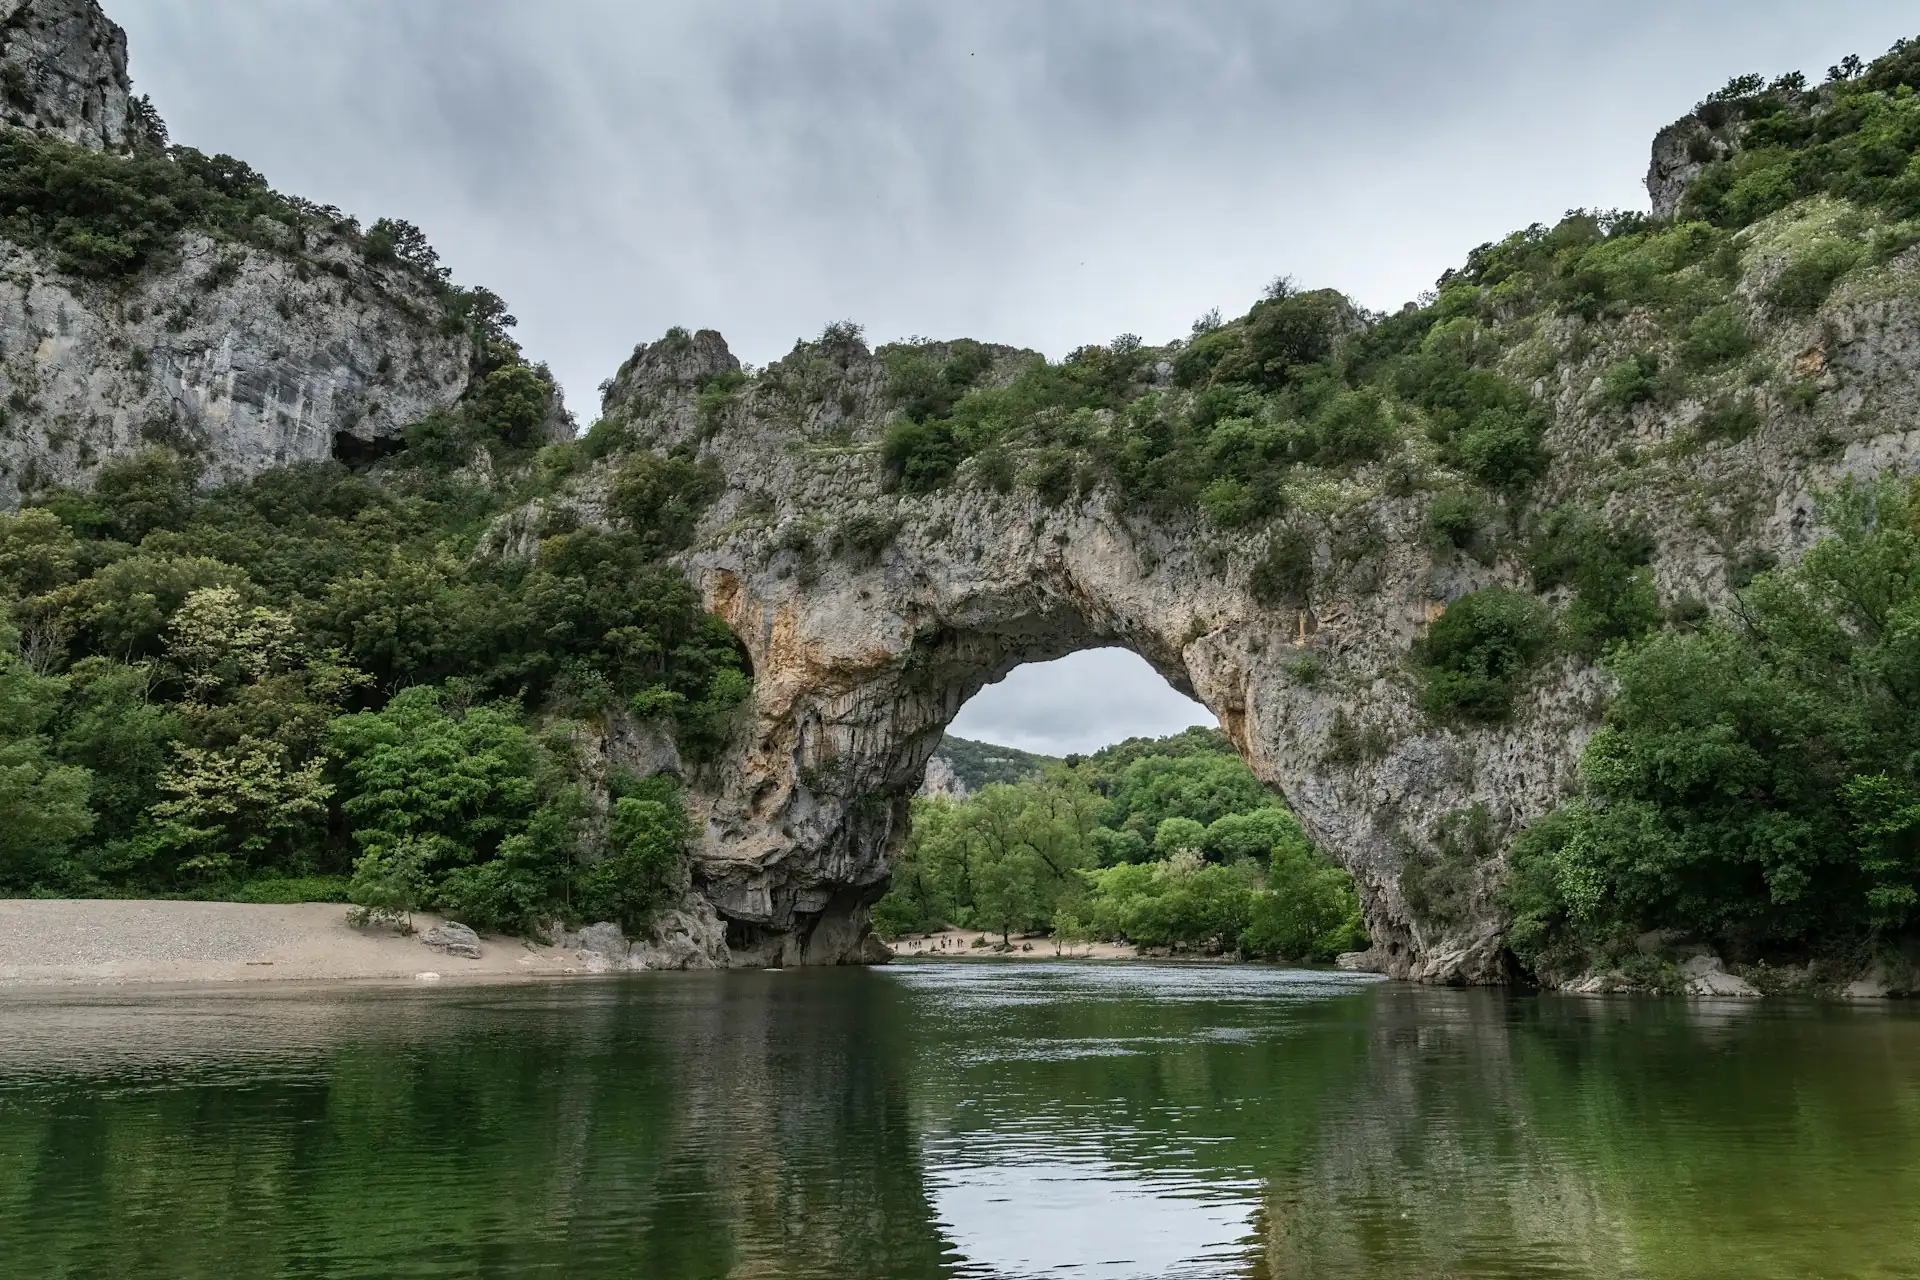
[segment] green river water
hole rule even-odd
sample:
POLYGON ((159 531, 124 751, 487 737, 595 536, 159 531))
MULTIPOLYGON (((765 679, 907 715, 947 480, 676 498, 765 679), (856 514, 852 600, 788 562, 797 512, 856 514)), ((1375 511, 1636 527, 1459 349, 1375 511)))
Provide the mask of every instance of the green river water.
POLYGON ((902 964, 879 970, 674 974, 494 987, 92 995, 0 994, 0 1274, 9 1277, 1022 1277, 1920 1277, 1920 1010, 1910 1006, 1596 999, 1415 988, 1343 975, 1247 967, 979 962, 902 964))

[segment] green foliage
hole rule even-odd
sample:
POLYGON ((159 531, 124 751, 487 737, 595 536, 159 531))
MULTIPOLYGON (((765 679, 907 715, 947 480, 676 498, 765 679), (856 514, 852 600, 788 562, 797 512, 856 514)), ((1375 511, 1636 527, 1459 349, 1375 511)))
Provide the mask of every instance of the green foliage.
POLYGON ((1435 719, 1495 723, 1505 719, 1528 675, 1553 646, 1554 626, 1547 606, 1530 595, 1503 587, 1492 587, 1464 596, 1452 603, 1415 648, 1414 657, 1423 679, 1420 707, 1435 719))
POLYGON ((1628 953, 1636 934, 1670 928, 1718 945, 1736 957, 1764 948, 1840 950, 1910 927, 1920 883, 1914 703, 1920 627, 1920 503, 1905 481, 1841 488, 1821 508, 1830 532, 1796 565, 1754 578, 1734 619, 1708 623, 1690 634, 1659 633, 1608 655, 1621 692, 1581 759, 1585 795, 1529 828, 1515 845, 1507 894, 1516 951, 1529 963, 1552 972, 1628 953))
POLYGON ((1102 825, 1151 835, 1170 819, 1187 819, 1203 829, 1230 814, 1249 812, 1271 804, 1274 798, 1236 753, 1230 751, 1178 756, 1149 755, 1132 760, 1111 779, 1098 778, 1098 764, 1087 771, 1107 799, 1102 815, 1102 825))
POLYGON ((685 455, 638 451, 629 454, 609 490, 609 507, 646 546, 659 552, 673 552, 688 545, 701 514, 724 489, 724 481, 713 462, 697 462, 685 455))
POLYGON ((1784 267, 1767 287, 1763 296, 1768 304, 1790 315, 1810 315, 1819 309, 1840 279, 1859 262, 1862 253, 1856 245, 1836 240, 1823 240, 1816 243, 1784 267))
POLYGON ((1189 851, 1151 864, 1125 864, 1086 874, 1090 892, 1083 909, 1069 928, 1070 933, 1093 938, 1123 938, 1141 946, 1233 950, 1248 924, 1256 893, 1245 877, 1228 867, 1205 864, 1189 851))
POLYGON ((1309 847, 1276 846, 1266 874, 1266 892, 1254 895, 1238 945, 1246 955, 1283 961, 1328 962, 1344 952, 1363 950, 1368 945, 1353 879, 1309 847))
POLYGON ((870 512, 859 512, 841 521, 833 532, 832 549, 835 554, 847 553, 857 561, 870 562, 878 560, 894 542, 903 526, 900 520, 870 512))
POLYGON ((1269 539, 1265 554, 1255 564, 1249 579, 1249 588, 1257 601, 1270 607, 1303 606, 1308 600, 1315 576, 1313 539, 1304 529, 1287 528, 1275 532, 1269 539))
MULTIPOLYGON (((1061 449, 1094 465, 1072 473, 1083 492, 1092 478, 1108 479, 1128 502, 1156 509, 1202 508, 1219 528, 1249 528, 1280 517, 1299 468, 1349 472, 1380 462, 1405 465, 1404 437, 1423 427, 1444 465, 1515 504, 1550 464, 1544 441, 1554 410, 1545 375, 1591 347, 1586 327, 1571 331, 1568 352, 1541 351, 1517 369, 1516 348, 1544 336, 1536 321, 1555 313, 1597 326, 1638 314, 1674 342, 1636 353, 1603 371, 1601 402, 1623 409, 1682 396, 1687 375, 1720 371, 1754 350, 1745 302, 1735 294, 1744 266, 1733 232, 1811 195, 1851 202, 1854 210, 1783 266, 1761 300, 1773 314, 1812 314, 1846 272, 1910 247, 1920 209, 1920 99, 1906 82, 1907 53, 1876 62, 1882 71, 1811 88, 1785 81, 1740 87, 1701 106, 1702 129, 1715 134, 1677 222, 1658 223, 1641 214, 1576 210, 1551 226, 1537 224, 1473 251, 1430 297, 1391 316, 1364 316, 1332 291, 1299 291, 1283 280, 1238 320, 1206 323, 1156 357, 1128 341, 1081 350, 1059 365, 1033 360, 999 383, 982 385, 986 362, 958 344, 890 348, 889 386, 902 414, 883 447, 890 468, 909 492, 947 485, 973 457, 981 484, 1004 491, 1021 474, 1055 502, 1069 492, 1061 449), (1146 365, 1170 364, 1172 386, 1146 365)), ((1705 438, 1733 439, 1751 430, 1749 416, 1733 401, 1727 415, 1703 423, 1705 438)), ((1451 542, 1457 521, 1435 535, 1451 542)))
POLYGON ((1753 397, 1749 395, 1718 400, 1709 405, 1695 424, 1695 433, 1701 440, 1736 442, 1749 436, 1760 427, 1760 414, 1753 397))
POLYGON ((992 357, 985 347, 970 340, 961 340, 939 348, 923 343, 897 345, 882 352, 888 374, 887 395, 902 413, 902 419, 890 429, 883 444, 883 458, 908 492, 928 492, 945 485, 968 452, 951 419, 956 402, 992 368, 992 357))
POLYGON ((1573 587, 1573 599, 1564 620, 1563 633, 1571 649, 1589 657, 1598 655, 1608 644, 1640 636, 1660 625, 1663 616, 1649 564, 1655 548, 1650 536, 1639 526, 1615 527, 1594 511, 1564 505, 1547 513, 1537 524, 1527 554, 1536 590, 1546 591, 1564 585, 1573 587))
MULTIPOLYGON (((273 192, 262 175, 229 155, 208 156, 192 148, 142 144, 124 156, 14 129, 0 140, 0 231, 10 242, 50 250, 59 270, 83 277, 114 281, 171 265, 187 230, 283 256, 302 258, 301 270, 336 267, 338 260, 304 259, 311 235, 339 237, 374 264, 388 264, 414 274, 442 304, 441 329, 449 334, 471 333, 486 342, 500 342, 513 321, 498 298, 484 289, 455 289, 418 227, 383 218, 364 236, 345 214, 273 192)), ((230 281, 246 259, 244 250, 226 250, 199 283, 210 291, 230 281)))
POLYGON ((1210 861, 1229 864, 1245 859, 1264 861, 1281 850, 1291 855, 1312 853, 1313 846, 1293 814, 1286 808, 1270 803, 1264 807, 1222 815, 1206 827, 1199 846, 1210 861))
POLYGON ((1650 353, 1642 353, 1624 359, 1609 366, 1602 375, 1600 393, 1603 401, 1615 407, 1624 409, 1656 398, 1660 390, 1659 374, 1661 369, 1659 357, 1650 353))
POLYGON ((609 850, 607 856, 587 869, 581 889, 581 904, 590 918, 614 920, 631 932, 639 932, 654 913, 675 901, 686 890, 686 863, 692 835, 677 793, 656 787, 651 794, 619 797, 609 818, 609 850))
POLYGON ((1827 194, 1904 219, 1920 215, 1920 176, 1911 159, 1920 148, 1920 103, 1913 84, 1911 42, 1902 41, 1858 78, 1838 77, 1815 89, 1753 80, 1733 85, 1697 109, 1695 115, 1707 127, 1739 141, 1730 155, 1707 165, 1687 188, 1681 214, 1732 229, 1747 225, 1810 195, 1827 194))
POLYGON ((1478 870, 1491 862, 1500 848, 1491 813, 1482 802, 1445 814, 1435 827, 1430 848, 1410 848, 1401 871, 1402 892, 1415 917, 1428 926, 1449 927, 1468 919, 1478 870))
POLYGON ((1485 529, 1494 516, 1490 506, 1480 494, 1470 489, 1448 489, 1436 494, 1429 508, 1424 527, 1428 544, 1437 552, 1476 550, 1481 546, 1485 529))
POLYGON ((276 875, 245 882, 232 895, 232 900, 246 903, 279 905, 315 902, 349 902, 349 879, 341 876, 314 876, 292 877, 276 875))
MULTIPOLYGON (((52 698, 22 741, 7 740, 10 796, 24 807, 11 828, 31 844, 2 871, 12 892, 242 894, 272 883, 338 897, 349 876, 360 905, 401 918, 415 906, 452 907, 480 927, 523 929, 597 901, 581 887, 607 841, 586 818, 572 750, 543 746, 537 724, 558 712, 597 717, 647 689, 674 699, 683 758, 695 764, 719 755, 752 688, 741 646, 722 623, 702 616, 692 585, 659 556, 682 541, 716 486, 711 470, 677 458, 634 465, 621 530, 607 534, 554 519, 529 557, 476 554, 476 540, 498 512, 520 501, 511 470, 483 491, 407 450, 378 480, 332 463, 273 470, 241 485, 201 492, 193 463, 157 450, 108 466, 94 492, 44 494, 48 506, 0 516, 0 589, 13 599, 37 688, 52 698)), ((645 891, 621 889, 622 911, 644 912, 645 891)))
POLYGON ((469 430, 479 439, 499 442, 513 449, 527 449, 539 443, 557 398, 557 390, 546 370, 515 362, 493 370, 469 388, 464 406, 469 430))
POLYGON ((873 911, 877 924, 896 933, 953 922, 1001 933, 1004 938, 1046 927, 1065 902, 1085 891, 1075 871, 1096 865, 1097 854, 1090 838, 1101 807, 1100 797, 1066 771, 1048 779, 989 785, 965 801, 916 799, 907 850, 896 866, 891 889, 873 911))
POLYGON ((17 130, 0 139, 0 221, 9 240, 52 248, 62 269, 81 275, 111 277, 135 273, 176 248, 181 233, 193 226, 242 239, 253 236, 256 217, 293 227, 300 225, 301 213, 291 201, 271 191, 263 178, 243 163, 225 155, 209 157, 187 147, 121 157, 17 130))
POLYGON ((90 830, 96 820, 87 803, 91 777, 86 769, 58 762, 46 733, 64 691, 62 682, 35 674, 20 658, 17 635, 0 614, 0 891, 22 892, 59 873, 72 844, 90 830))
POLYGON ((1736 307, 1730 304, 1724 304, 1700 314, 1688 327, 1680 345, 1681 359, 1695 370, 1711 368, 1739 358, 1752 350, 1753 342, 1744 318, 1736 307))
POLYGON ((990 784, 967 800, 916 799, 906 852, 895 865, 890 890, 872 910, 876 928, 888 937, 955 924, 1013 934, 1048 927, 1061 939, 1124 938, 1145 946, 1235 950, 1276 958, 1322 960, 1365 945, 1353 882, 1316 852, 1297 821, 1253 776, 1218 730, 1196 728, 1167 739, 1133 739, 1012 784, 990 784))
POLYGON ((417 686, 401 691, 382 709, 342 717, 330 727, 330 745, 341 766, 341 809, 354 822, 358 843, 369 849, 387 848, 409 837, 426 852, 427 866, 467 864, 495 856, 503 839, 522 830, 552 784, 553 763, 526 730, 519 709, 503 702, 461 707, 441 687, 417 686))

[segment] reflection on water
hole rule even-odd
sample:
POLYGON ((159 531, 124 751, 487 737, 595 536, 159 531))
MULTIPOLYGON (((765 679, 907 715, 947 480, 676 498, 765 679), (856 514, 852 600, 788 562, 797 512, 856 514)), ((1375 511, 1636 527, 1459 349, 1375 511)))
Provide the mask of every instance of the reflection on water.
POLYGON ((0 1274, 25 1276, 1256 1277, 1486 1276, 1703 1277, 1920 1276, 1920 1010, 1907 1007, 1607 1001, 1416 989, 1345 976, 1238 966, 907 964, 880 971, 644 975, 572 984, 424 991, 400 989, 93 997, 0 996, 0 1274))

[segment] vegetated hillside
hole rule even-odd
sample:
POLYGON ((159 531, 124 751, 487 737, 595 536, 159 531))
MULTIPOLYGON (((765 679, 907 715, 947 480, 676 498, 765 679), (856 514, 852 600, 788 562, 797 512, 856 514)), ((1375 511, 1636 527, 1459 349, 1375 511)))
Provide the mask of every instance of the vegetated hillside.
MULTIPOLYGON (((275 192, 243 162, 167 144, 156 114, 136 102, 128 126, 101 146, 54 133, 0 127, 0 244, 21 287, 1 307, 0 500, 17 487, 24 504, 0 523, 0 894, 232 896, 265 901, 349 896, 379 914, 437 903, 478 925, 521 930, 549 918, 618 920, 635 927, 685 893, 689 839, 677 787, 724 743, 726 717, 750 689, 736 642, 667 559, 717 485, 707 469, 671 462, 620 492, 621 529, 601 531, 536 506, 576 461, 580 446, 548 444, 559 418, 552 379, 524 359, 494 294, 454 286, 417 229, 384 219, 363 230, 349 215, 275 192), (277 361, 298 360, 304 343, 378 387, 384 415, 354 417, 337 367, 311 365, 334 399, 317 405, 277 361), (237 407, 250 385, 275 411, 298 444, 264 457, 237 407), (223 351, 217 396, 182 396, 177 354, 223 351), (145 396, 179 411, 128 431, 125 414, 145 396), (651 729, 621 708, 643 698, 651 729)), ((6 45, 10 86, 70 86, 56 34, 116 29, 83 0, 29 0, 13 26, 48 38, 6 45)), ((14 114, 28 125, 67 118, 52 98, 14 114)))
POLYGON ((1007 944, 1015 934, 1046 932, 1065 940, 1127 940, 1146 946, 1228 951, 1292 960, 1328 960, 1366 944, 1352 877, 1315 850, 1298 823, 1218 731, 1197 729, 1164 739, 1135 738, 1088 756, 1050 764, 1041 775, 987 784, 970 797, 916 797, 908 846, 893 870, 889 892, 874 908, 875 927, 889 937, 954 925, 998 932, 1007 944))
POLYGON ((948 734, 943 736, 932 758, 945 761, 953 776, 969 792, 994 783, 1011 783, 1040 775, 1047 766, 1058 762, 1057 758, 1023 751, 1018 749, 964 739, 948 734))
MULTIPOLYGON (((270 358, 277 331, 332 343, 309 319, 407 312, 458 348, 452 385, 430 354, 351 358, 406 430, 287 435, 289 466, 209 489, 275 461, 267 436, 134 429, 122 415, 54 409, 48 389, 10 382, 4 430, 22 510, 1 517, 0 884, 9 892, 281 895, 345 889, 371 907, 440 903, 479 923, 522 928, 549 914, 643 922, 669 903, 741 924, 705 958, 852 954, 896 831, 891 802, 914 788, 947 692, 1012 658, 910 594, 978 580, 1032 605, 1034 576, 1084 547, 1140 568, 1126 642, 1187 675, 1358 882, 1380 966, 1449 981, 1497 977, 1506 942, 1543 977, 1611 969, 1664 982, 1673 942, 1708 942, 1733 959, 1819 960, 1831 977, 1909 939, 1920 869, 1908 624, 1920 576, 1913 498, 1898 475, 1846 487, 1841 476, 1912 471, 1920 428, 1920 52, 1910 43, 1827 81, 1737 79, 1660 140, 1652 186, 1674 216, 1578 212, 1478 248, 1428 296, 1387 317, 1281 280, 1247 313, 1159 349, 1127 336, 1060 361, 965 341, 867 348, 847 324, 749 376, 713 334, 672 333, 622 366, 585 437, 552 442, 554 389, 509 340, 496 298, 450 287, 417 233, 280 198, 239 162, 131 140, 125 155, 9 131, 0 229, 43 290, 170 301, 107 327, 71 368, 138 388, 138 351, 163 352, 169 404, 190 381, 164 336, 253 322, 270 358), (878 673, 769 666, 757 690, 742 643, 702 607, 730 608, 745 582, 777 584, 841 619, 921 616, 889 641, 847 627, 878 673), (841 754, 806 754, 778 735, 813 723, 841 754), (1604 715, 1574 777, 1559 768, 1604 715), (240 311, 206 309, 251 279, 240 311), (711 819, 694 838, 679 797, 711 819)), ((1114 809, 1120 778, 1163 753, 1101 765, 1070 798, 1079 848, 1153 846, 1171 813, 1114 809)), ((46 306, 0 316, 8 353, 35 349, 46 306)), ((1053 922, 1017 892, 990 909, 1007 929, 1053 922)))

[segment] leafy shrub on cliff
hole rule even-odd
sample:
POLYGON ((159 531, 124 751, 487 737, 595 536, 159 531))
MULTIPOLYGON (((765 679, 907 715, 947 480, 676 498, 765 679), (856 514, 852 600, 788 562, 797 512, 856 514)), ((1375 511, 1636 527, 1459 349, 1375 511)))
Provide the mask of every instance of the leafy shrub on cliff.
POLYGON ((1814 89, 1781 81, 1770 85, 1756 77, 1733 84, 1695 112, 1711 129, 1742 121, 1745 129, 1733 154, 1707 165, 1688 187, 1681 215, 1732 228, 1748 225, 1804 197, 1823 193, 1838 196, 1863 207, 1875 207, 1898 219, 1920 216, 1920 171, 1912 168, 1912 158, 1920 149, 1920 96, 1916 96, 1914 42, 1903 40, 1858 77, 1838 77, 1814 89))
POLYGON ((608 493, 608 506, 636 536, 658 551, 671 552, 684 548, 690 541, 701 514, 723 491, 725 481, 712 461, 698 462, 683 454, 636 451, 627 456, 608 493))
POLYGON ((1911 709, 1920 694, 1914 622, 1920 615, 1920 504, 1909 481, 1890 479, 1833 493, 1821 509, 1830 531, 1799 564, 1754 578, 1733 615, 1688 634, 1660 633, 1609 655, 1608 664, 1621 690, 1580 762, 1585 795, 1532 826, 1515 847, 1508 893, 1516 952, 1531 963, 1556 969, 1621 952, 1642 931, 1670 928, 1719 945, 1736 957, 1766 946, 1842 950, 1911 928, 1920 902, 1920 738, 1911 709))
POLYGON ((1413 652, 1423 681, 1420 704, 1435 719, 1495 723, 1505 719, 1528 676, 1554 646, 1554 626, 1548 606, 1532 596, 1506 587, 1492 587, 1463 596, 1448 606, 1413 652))
POLYGON ((1315 571, 1313 539, 1304 529, 1288 528, 1276 532, 1270 536, 1265 553, 1254 565, 1249 580, 1249 588, 1257 601, 1270 607, 1304 606, 1313 587, 1315 571))
POLYGON ((1772 306, 1791 315, 1808 315, 1818 310, 1841 277, 1858 264, 1862 251, 1855 245, 1844 241, 1824 240, 1816 243, 1782 269, 1765 291, 1765 300, 1772 306))
POLYGON ((1527 554, 1535 588, 1543 592, 1564 585, 1573 587, 1573 599, 1563 623, 1565 637, 1574 651, 1592 657, 1616 641, 1635 638, 1659 626, 1663 616, 1649 563, 1655 549, 1651 537, 1639 525, 1615 526, 1596 512, 1572 506, 1561 506, 1546 513, 1535 526, 1527 554))
POLYGON ((263 178, 244 163, 224 155, 209 157, 188 147, 122 157, 10 129, 0 139, 0 224, 9 239, 51 247, 63 269, 82 275, 109 277, 137 272, 176 247, 182 231, 194 226, 249 239, 256 216, 294 227, 301 217, 296 205, 271 190, 263 178))
POLYGON ((1435 495, 1423 525, 1429 546, 1437 552, 1474 550, 1481 544, 1483 531, 1493 517, 1489 505, 1481 495, 1469 489, 1449 489, 1435 495))
POLYGON ((669 786, 646 785, 640 794, 618 797, 609 818, 609 854, 585 869, 578 907, 586 917, 615 921, 631 933, 640 933, 655 912, 672 904, 686 888, 686 862, 693 834, 676 791, 669 786))

